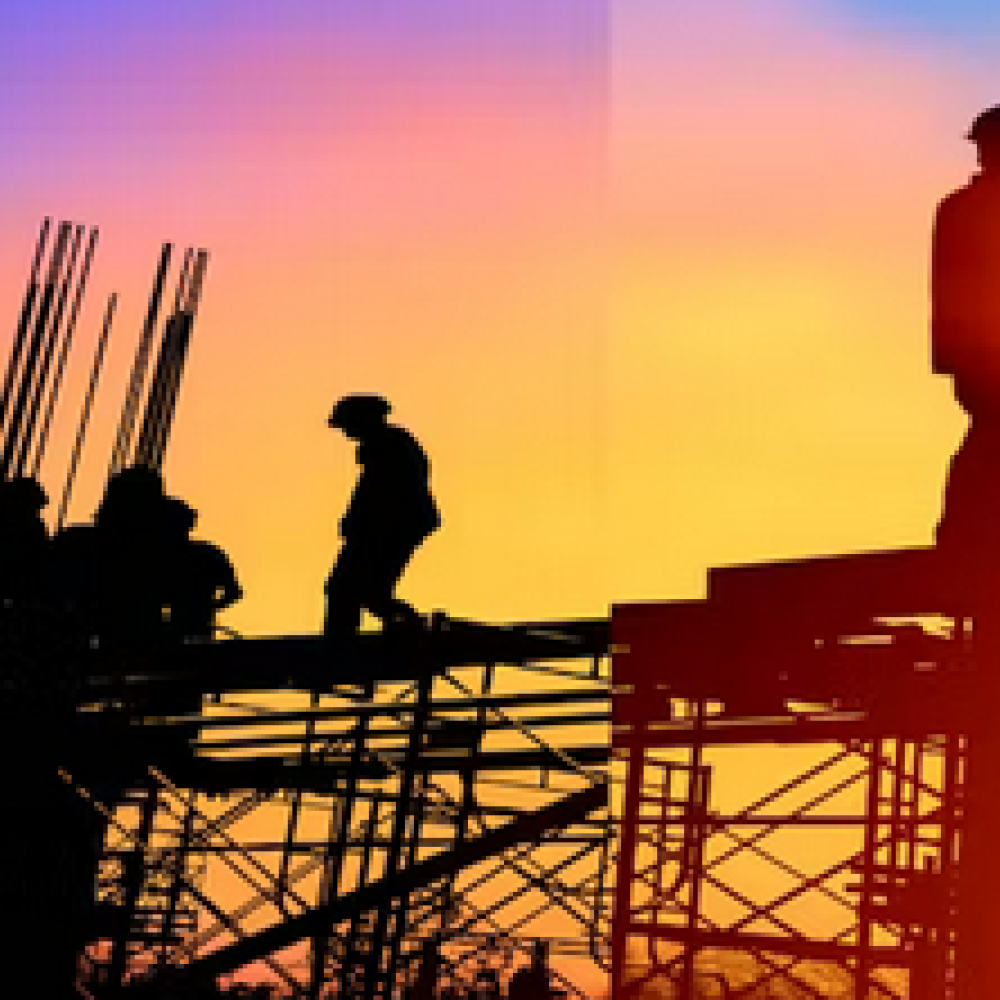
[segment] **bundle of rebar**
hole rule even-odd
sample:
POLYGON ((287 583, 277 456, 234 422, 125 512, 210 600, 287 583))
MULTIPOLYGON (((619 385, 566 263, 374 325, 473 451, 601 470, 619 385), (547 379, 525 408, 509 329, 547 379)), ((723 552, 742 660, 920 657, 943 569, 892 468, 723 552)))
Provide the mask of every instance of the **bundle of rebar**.
POLYGON ((144 465, 158 470, 162 467, 194 321, 200 301, 208 257, 207 251, 188 248, 177 285, 172 313, 166 321, 148 390, 144 392, 150 365, 157 320, 172 248, 170 244, 164 244, 151 296, 146 320, 134 362, 110 465, 109 475, 129 465, 144 465), (145 394, 145 404, 141 421, 138 414, 145 394))
POLYGON ((98 236, 97 228, 91 228, 79 270, 77 266, 86 225, 60 221, 49 249, 52 220, 45 218, 35 249, 26 291, 0 398, 0 480, 37 473, 43 459, 79 312, 89 275, 98 236), (67 318, 66 306, 71 304, 67 318))

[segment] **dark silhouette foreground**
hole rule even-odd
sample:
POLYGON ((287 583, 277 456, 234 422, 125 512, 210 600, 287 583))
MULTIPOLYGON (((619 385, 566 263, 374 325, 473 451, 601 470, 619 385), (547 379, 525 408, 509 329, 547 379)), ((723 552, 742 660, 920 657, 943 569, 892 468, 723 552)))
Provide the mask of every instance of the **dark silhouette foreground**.
POLYGON ((365 609, 382 621, 384 627, 422 627, 423 620, 411 606, 395 597, 395 587, 418 546, 441 525, 439 514, 429 487, 429 460, 410 432, 386 421, 391 405, 381 396, 358 394, 344 397, 334 407, 327 423, 358 443, 357 456, 360 472, 348 509, 340 521, 341 549, 326 583, 327 606, 324 632, 331 638, 348 638, 356 633, 365 609))
POLYGON ((106 650, 134 651, 185 640, 211 638, 217 613, 243 596, 233 567, 221 549, 211 543, 190 538, 198 515, 185 501, 167 494, 160 474, 151 468, 136 465, 113 476, 92 524, 68 527, 53 539, 55 586, 62 602, 78 616, 84 629, 106 650))
POLYGON ((943 514, 937 529, 937 544, 965 560, 994 563, 1000 556, 1000 385, 1000 105, 978 115, 967 136, 977 147, 980 170, 965 186, 946 197, 938 207, 933 230, 931 273, 932 371, 952 377, 956 399, 969 416, 968 432, 949 469, 943 514))

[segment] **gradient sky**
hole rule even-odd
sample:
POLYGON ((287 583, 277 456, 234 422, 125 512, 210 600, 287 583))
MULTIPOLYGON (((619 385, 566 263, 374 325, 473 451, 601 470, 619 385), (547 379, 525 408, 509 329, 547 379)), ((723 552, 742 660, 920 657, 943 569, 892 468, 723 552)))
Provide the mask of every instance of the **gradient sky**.
MULTIPOLYGON (((115 344, 73 515, 85 519, 97 496, 124 382, 162 239, 208 247, 212 258, 167 466, 168 484, 202 511, 199 531, 231 552, 248 595, 226 620, 247 633, 314 630, 322 617, 322 581, 336 548, 335 524, 354 477, 352 448, 323 426, 331 400, 350 390, 382 390, 430 452, 445 526, 413 563, 401 592, 422 606, 488 620, 603 614, 613 601, 699 595, 709 565, 930 542, 945 466, 964 429, 946 382, 928 374, 925 270, 932 207, 975 168, 963 131, 980 108, 1000 101, 1000 13, 988 0, 362 0, 146 4, 49 0, 6 9, 0 41, 0 311, 13 329, 37 226, 46 213, 101 225, 102 235, 72 384, 79 385, 108 291, 122 294, 115 344)), ((58 486, 73 413, 64 413, 47 475, 58 486)))
POLYGON ((611 389, 612 483, 631 516, 617 523, 614 574, 616 597, 699 591, 705 565, 929 542, 938 510, 943 473, 963 427, 946 381, 929 376, 927 357, 926 272, 931 215, 938 199, 975 169, 973 150, 961 137, 973 115, 1000 95, 994 63, 949 41, 938 46, 915 18, 889 32, 884 12, 871 7, 765 0, 664 5, 651 0, 626 0, 616 7, 612 30, 612 125, 615 280, 611 389))
POLYGON ((37 223, 46 212, 102 225, 87 327, 93 335, 107 290, 122 293, 116 346, 74 516, 86 517, 97 490, 105 446, 162 238, 202 244, 214 255, 167 466, 171 486, 202 510, 200 531, 231 550, 249 595, 229 620, 247 632, 312 629, 321 615, 320 585, 336 543, 334 522, 352 481, 351 449, 322 426, 329 401, 346 390, 381 389, 431 451, 446 526, 415 562, 403 587, 417 602, 483 618, 601 613, 612 600, 697 593, 708 564, 929 541, 945 463, 962 429, 946 384, 926 374, 926 241, 933 204, 974 167, 961 133, 972 115, 1000 92, 982 46, 997 24, 985 6, 818 0, 735 0, 664 4, 651 0, 545 0, 297 3, 176 5, 160 10, 121 3, 44 3, 16 8, 0 41, 0 127, 9 140, 0 172, 2 303, 13 318, 37 223))
POLYGON ((322 618, 322 583, 336 548, 336 523, 355 474, 352 447, 324 426, 331 401, 349 390, 381 390, 430 451, 448 533, 431 540, 406 584, 420 604, 484 618, 601 611, 600 510, 603 450, 594 446, 604 399, 600 358, 606 345, 603 216, 606 199, 607 28, 605 4, 596 0, 486 2, 378 0, 374 3, 314 3, 231 5, 205 16, 198 4, 175 5, 159 14, 126 5, 50 5, 20 13, 3 42, 0 126, 10 138, 2 175, 4 305, 13 317, 38 221, 48 212, 102 225, 89 321, 93 333, 101 313, 95 289, 121 291, 119 334, 74 516, 87 517, 96 496, 106 445, 152 277, 160 239, 199 243, 213 254, 167 468, 169 485, 201 510, 200 531, 231 551, 248 593, 230 622, 250 632, 313 630, 322 618))

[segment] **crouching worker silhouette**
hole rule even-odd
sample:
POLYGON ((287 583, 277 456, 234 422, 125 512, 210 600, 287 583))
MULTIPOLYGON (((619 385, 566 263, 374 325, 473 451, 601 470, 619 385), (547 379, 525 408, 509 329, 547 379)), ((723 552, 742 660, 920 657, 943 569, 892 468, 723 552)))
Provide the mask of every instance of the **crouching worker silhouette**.
POLYGON ((358 443, 357 458, 361 470, 347 510, 340 522, 341 549, 326 584, 327 601, 325 631, 328 638, 336 639, 355 635, 365 609, 383 622, 383 628, 422 628, 424 622, 412 607, 394 596, 395 587, 416 549, 440 524, 439 514, 429 487, 429 464, 426 454, 408 431, 385 420, 392 406, 379 395, 354 394, 337 401, 327 423, 358 443))

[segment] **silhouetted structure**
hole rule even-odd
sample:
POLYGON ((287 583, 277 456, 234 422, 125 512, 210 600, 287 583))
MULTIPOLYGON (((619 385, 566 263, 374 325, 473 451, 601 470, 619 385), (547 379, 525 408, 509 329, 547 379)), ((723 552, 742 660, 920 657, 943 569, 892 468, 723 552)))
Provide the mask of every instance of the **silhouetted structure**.
POLYGON ((495 969, 488 967, 477 971, 470 1000, 501 1000, 503 996, 499 972, 495 969))
POLYGON ((988 109, 975 120, 967 136, 977 147, 980 170, 967 185, 948 196, 938 208, 934 224, 931 278, 932 308, 932 362, 934 372, 952 377, 957 400, 970 417, 968 432, 949 472, 944 513, 938 529, 937 543, 962 553, 967 560, 1000 560, 1000 521, 995 514, 1000 502, 1000 282, 997 277, 1000 272, 1000 107, 988 109))
POLYGON ((441 976, 441 962, 439 952, 440 942, 434 939, 430 939, 423 944, 421 951, 417 973, 411 986, 405 991, 404 1000, 435 1000, 441 976))
POLYGON ((165 513, 170 539, 166 560, 167 590, 165 602, 169 610, 169 627, 174 635, 183 639, 209 640, 214 633, 217 613, 238 601, 243 593, 232 563, 220 547, 210 542, 189 537, 197 522, 197 512, 178 498, 170 498, 170 505, 165 513))
MULTIPOLYGON (((48 456, 49 434, 58 405, 65 402, 65 377, 97 242, 98 230, 75 223, 44 220, 33 255, 27 287, 0 393, 0 741, 5 762, 1 889, 4 905, 3 966, 11 983, 28 972, 36 996, 79 996, 72 986, 85 944, 107 934, 133 934, 98 899, 97 859, 103 850, 109 815, 116 810, 126 789, 110 760, 138 750, 126 707, 120 701, 98 719, 84 692, 95 674, 115 673, 121 665, 95 659, 95 641, 105 639, 102 655, 131 630, 142 631, 139 619, 152 620, 149 578, 136 553, 125 555, 130 513, 110 501, 105 524, 60 531, 51 542, 41 514, 47 499, 42 473, 48 456), (89 790, 86 799, 72 785, 66 767, 77 777, 87 775, 89 790)), ((141 419, 145 435, 144 465, 160 467, 184 358, 176 335, 165 337, 148 397, 144 393, 146 363, 155 339, 155 312, 151 310, 144 336, 148 356, 134 369, 128 430, 141 419)), ((66 515, 111 332, 116 296, 111 294, 83 400, 56 523, 60 528, 66 515)), ((186 346, 208 255, 189 251, 179 287, 173 325, 183 327, 180 346, 186 346)), ((157 282, 162 287, 170 245, 166 245, 157 282)), ((123 468, 132 453, 124 446, 118 450, 123 468)), ((111 963, 122 967, 120 948, 111 963)))
POLYGON ((48 593, 50 568, 48 532, 41 513, 49 501, 47 495, 37 480, 24 476, 0 482, 0 602, 16 606, 27 600, 39 600, 48 593))
MULTIPOLYGON (((157 692, 215 694, 222 714, 193 722, 144 717, 129 760, 104 760, 92 774, 114 773, 125 790, 108 834, 101 881, 118 917, 118 928, 104 927, 100 941, 123 961, 104 963, 106 988, 126 980, 135 996, 193 995, 217 978, 260 960, 287 986, 309 996, 397 997, 405 987, 427 990, 434 966, 431 942, 440 940, 464 975, 443 975, 467 991, 484 954, 492 963, 498 941, 517 941, 518 929, 556 909, 580 922, 580 946, 601 955, 604 892, 596 868, 608 841, 605 742, 589 743, 593 721, 606 721, 606 692, 600 668, 607 646, 606 622, 556 622, 494 627, 445 619, 408 650, 378 634, 358 636, 353 662, 331 667, 328 644, 320 635, 186 645, 163 664, 146 663, 140 676, 94 678, 87 695, 92 702, 156 703, 157 692), (295 711, 243 707, 251 692, 290 688, 317 692, 312 707, 295 711), (223 903, 195 873, 206 854, 238 876, 235 891, 230 880, 223 903), (375 699, 369 703, 322 693, 360 677, 375 678, 375 699), (199 729, 195 755, 163 754, 165 735, 199 729), (240 837, 240 824, 277 814, 278 840, 240 837), (557 690, 548 676, 535 689, 523 682, 509 695, 510 679, 551 671, 561 680, 557 690), (306 964, 282 958, 298 942, 308 946, 306 964), (483 889, 503 872, 503 891, 492 900, 483 889), (221 809, 204 802, 204 792, 226 797, 221 809)), ((81 793, 89 788, 88 771, 77 776, 81 793)))
POLYGON ((916 549, 723 568, 709 571, 708 599, 618 606, 612 616, 614 657, 613 743, 625 766, 612 936, 612 995, 621 1000, 662 992, 683 1000, 716 995, 725 981, 735 997, 773 988, 779 996, 983 1000, 990 995, 965 964, 977 951, 963 929, 978 906, 965 880, 988 877, 991 868, 968 854, 982 829, 982 813, 970 813, 973 776, 987 760, 968 734, 978 728, 974 704, 986 685, 994 663, 966 625, 974 611, 974 592, 963 588, 934 549, 916 549), (745 762, 755 752, 767 752, 767 778, 750 782, 745 762), (757 711, 745 709, 747 688, 760 692, 757 711), (767 872, 776 887, 759 892, 767 872), (926 629, 912 621, 928 615, 926 629))
POLYGON ((131 466, 113 474, 92 525, 75 525, 62 530, 54 540, 54 557, 62 599, 79 617, 82 627, 106 649, 145 650, 189 639, 208 639, 215 628, 215 614, 243 596, 232 565, 219 546, 189 537, 196 520, 196 511, 180 499, 166 494, 160 473, 147 466, 131 466))
POLYGON ((395 586, 417 548, 441 523, 429 486, 429 461, 411 433, 386 421, 391 405, 381 396, 358 394, 342 398, 333 408, 328 423, 358 443, 357 457, 361 470, 348 510, 340 521, 342 547, 326 584, 327 606, 325 630, 330 637, 354 635, 364 609, 381 619, 386 626, 422 624, 414 609, 394 596, 395 586))
POLYGON ((542 942, 534 942, 530 964, 514 973, 510 981, 508 992, 508 1000, 553 1000, 556 994, 551 985, 547 946, 542 942))

